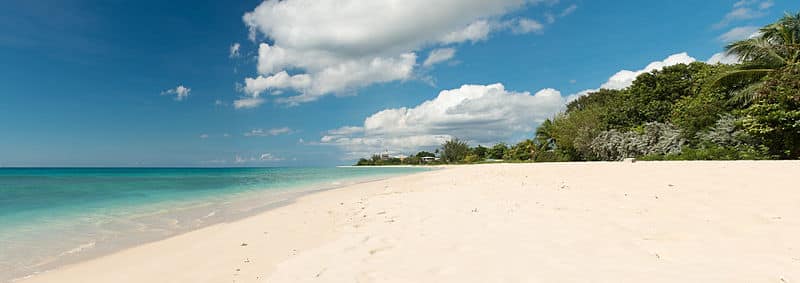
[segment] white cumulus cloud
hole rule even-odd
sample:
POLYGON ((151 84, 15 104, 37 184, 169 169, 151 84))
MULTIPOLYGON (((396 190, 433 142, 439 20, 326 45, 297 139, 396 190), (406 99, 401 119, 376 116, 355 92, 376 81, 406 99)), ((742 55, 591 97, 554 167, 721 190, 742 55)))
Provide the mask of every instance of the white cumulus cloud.
POLYGON ((174 99, 178 101, 182 101, 188 97, 191 91, 191 89, 182 85, 180 85, 173 89, 169 89, 161 92, 161 95, 174 95, 175 97, 174 99))
MULTIPOLYGON (((251 39, 257 39, 260 34, 269 39, 269 43, 260 43, 257 68, 259 75, 246 81, 245 92, 249 99, 258 98, 266 89, 283 89, 295 91, 296 95, 282 98, 275 101, 292 104, 313 101, 324 95, 340 93, 351 93, 362 87, 374 84, 413 79, 419 51, 428 48, 442 48, 446 45, 486 40, 492 31, 507 29, 502 18, 510 12, 549 0, 443 0, 439 1, 409 0, 399 3, 394 0, 288 0, 282 1, 266 0, 242 17, 251 33, 251 39)), ((525 32, 541 30, 534 20, 520 20, 516 28, 525 32)))
POLYGON ((642 69, 633 71, 627 70, 622 70, 613 75, 606 83, 602 84, 600 88, 607 89, 623 89, 631 85, 636 78, 641 74, 663 69, 665 67, 681 64, 688 64, 696 61, 697 60, 684 52, 672 55, 661 61, 652 62, 642 69))
POLYGON ((707 61, 708 64, 715 64, 719 63, 724 64, 737 64, 741 62, 739 57, 735 55, 729 54, 725 52, 715 53, 711 58, 710 57, 707 61))
POLYGON ((320 143, 338 146, 354 158, 385 150, 400 152, 407 152, 429 147, 434 147, 453 137, 458 137, 476 143, 488 143, 502 141, 520 134, 530 133, 540 122, 556 113, 562 106, 564 102, 559 91, 552 89, 545 89, 536 93, 507 91, 501 83, 490 85, 465 85, 459 88, 440 92, 437 97, 410 108, 405 107, 382 110, 366 118, 363 125, 342 127, 328 131, 320 138, 320 143))

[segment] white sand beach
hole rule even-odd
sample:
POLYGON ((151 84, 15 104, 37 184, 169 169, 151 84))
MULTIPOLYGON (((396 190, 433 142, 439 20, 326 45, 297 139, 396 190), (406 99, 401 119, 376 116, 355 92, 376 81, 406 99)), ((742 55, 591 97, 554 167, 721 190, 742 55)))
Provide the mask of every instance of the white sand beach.
POLYGON ((622 163, 499 164, 459 166, 351 186, 304 196, 291 204, 237 221, 212 226, 20 280, 24 282, 420 282, 800 282, 800 161, 739 161, 735 162, 650 162, 622 163))

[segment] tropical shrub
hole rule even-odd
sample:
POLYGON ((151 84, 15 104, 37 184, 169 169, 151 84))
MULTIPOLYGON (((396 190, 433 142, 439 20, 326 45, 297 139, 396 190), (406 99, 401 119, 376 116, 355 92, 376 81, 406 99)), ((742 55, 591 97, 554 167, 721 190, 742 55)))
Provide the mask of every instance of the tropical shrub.
POLYGON ((466 141, 461 140, 457 138, 454 138, 442 144, 441 158, 446 162, 451 163, 457 163, 463 161, 469 152, 470 150, 469 146, 466 141))

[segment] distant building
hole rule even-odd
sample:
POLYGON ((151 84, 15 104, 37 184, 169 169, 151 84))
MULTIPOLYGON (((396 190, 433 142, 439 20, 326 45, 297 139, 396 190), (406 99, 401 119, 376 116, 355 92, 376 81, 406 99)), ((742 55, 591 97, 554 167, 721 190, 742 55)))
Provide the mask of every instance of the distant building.
POLYGON ((426 163, 435 162, 433 161, 438 161, 439 159, 439 158, 427 156, 423 157, 422 156, 421 160, 426 163))

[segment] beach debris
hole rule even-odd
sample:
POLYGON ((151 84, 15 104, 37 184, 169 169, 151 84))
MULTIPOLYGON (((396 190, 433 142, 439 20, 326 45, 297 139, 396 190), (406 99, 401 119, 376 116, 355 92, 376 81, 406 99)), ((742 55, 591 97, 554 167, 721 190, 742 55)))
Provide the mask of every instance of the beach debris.
POLYGON ((378 212, 377 215, 382 215, 387 213, 384 211, 380 212, 378 212))
POLYGON ((626 158, 622 160, 624 164, 625 163, 635 163, 637 160, 634 158, 626 158))
POLYGON ((470 212, 474 213, 478 213, 478 208, 475 208, 470 212))
POLYGON ((244 247, 249 245, 246 243, 241 243, 241 245, 239 246, 244 247))
POLYGON ((344 205, 344 203, 342 202, 340 202, 340 205, 344 205))
POLYGON ((244 261, 244 263, 250 263, 251 262, 249 258, 246 258, 244 261))
POLYGON ((568 186, 566 181, 562 181, 560 187, 560 189, 565 190, 565 189, 569 189, 569 186, 568 186))
POLYGON ((661 256, 657 253, 655 253, 655 255, 657 259, 661 259, 661 256))

